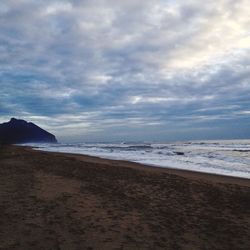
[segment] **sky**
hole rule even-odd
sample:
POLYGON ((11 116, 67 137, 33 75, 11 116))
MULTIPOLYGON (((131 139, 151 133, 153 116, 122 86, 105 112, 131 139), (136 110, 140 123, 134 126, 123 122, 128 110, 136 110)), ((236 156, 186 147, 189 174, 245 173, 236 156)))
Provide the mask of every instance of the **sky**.
POLYGON ((12 116, 33 122, 55 134, 61 142, 97 141, 158 141, 250 138, 250 7, 249 0, 218 0, 214 1, 186 0, 59 0, 0 0, 0 122, 8 121, 12 116))

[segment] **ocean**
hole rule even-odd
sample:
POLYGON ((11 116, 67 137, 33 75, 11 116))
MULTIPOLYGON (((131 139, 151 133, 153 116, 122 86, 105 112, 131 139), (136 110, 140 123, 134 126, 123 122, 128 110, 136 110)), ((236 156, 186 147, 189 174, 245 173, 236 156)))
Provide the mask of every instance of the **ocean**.
POLYGON ((133 162, 142 163, 147 165, 168 168, 188 170, 222 175, 240 177, 250 179, 250 140, 218 140, 214 141, 190 141, 182 142, 160 143, 152 143, 148 142, 142 143, 68 143, 48 144, 36 143, 22 144, 24 145, 28 145, 37 150, 56 152, 60 152, 80 154, 100 157, 103 158, 119 160, 125 160, 133 162))

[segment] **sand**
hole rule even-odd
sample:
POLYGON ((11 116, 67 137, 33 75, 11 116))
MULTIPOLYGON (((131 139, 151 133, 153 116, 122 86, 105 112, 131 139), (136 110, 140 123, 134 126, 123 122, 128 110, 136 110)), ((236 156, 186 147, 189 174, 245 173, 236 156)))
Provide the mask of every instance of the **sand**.
POLYGON ((94 157, 36 151, 26 147, 8 146, 0 146, 0 249, 34 250, 38 249, 51 250, 99 249, 103 250, 120 249, 229 249, 237 250, 243 249, 250 250, 250 180, 184 171, 150 167, 123 161, 104 160, 94 157))

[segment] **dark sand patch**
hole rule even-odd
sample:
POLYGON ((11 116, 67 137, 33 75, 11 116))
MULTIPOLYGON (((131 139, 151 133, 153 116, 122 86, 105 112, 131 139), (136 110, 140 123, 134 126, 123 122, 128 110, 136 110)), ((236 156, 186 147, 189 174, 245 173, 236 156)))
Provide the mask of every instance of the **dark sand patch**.
POLYGON ((178 171, 146 167, 128 162, 103 160, 98 158, 64 154, 49 153, 34 151, 27 148, 10 146, 0 148, 0 249, 21 249, 26 250, 47 249, 63 249, 67 250, 82 249, 232 249, 250 249, 250 181, 244 179, 202 174, 185 171, 178 171))

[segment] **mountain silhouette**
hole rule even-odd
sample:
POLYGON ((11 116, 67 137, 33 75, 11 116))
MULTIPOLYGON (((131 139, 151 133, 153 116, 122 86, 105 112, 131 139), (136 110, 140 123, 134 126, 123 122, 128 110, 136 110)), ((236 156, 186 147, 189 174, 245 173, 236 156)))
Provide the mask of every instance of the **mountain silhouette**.
POLYGON ((53 143, 57 143, 57 141, 56 137, 52 134, 46 131, 33 123, 18 119, 12 118, 10 118, 12 119, 8 122, 0 124, 0 143, 7 144, 25 143, 30 142, 40 142, 53 143))

